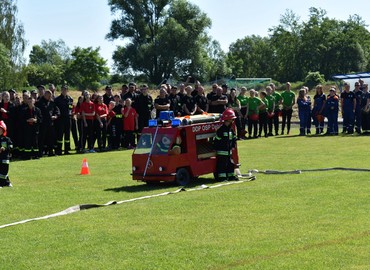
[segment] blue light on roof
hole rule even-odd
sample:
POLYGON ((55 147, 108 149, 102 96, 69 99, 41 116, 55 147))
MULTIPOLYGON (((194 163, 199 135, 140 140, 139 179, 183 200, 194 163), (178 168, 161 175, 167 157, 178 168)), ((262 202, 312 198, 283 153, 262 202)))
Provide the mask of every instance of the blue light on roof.
POLYGON ((161 111, 159 117, 159 119, 164 120, 170 120, 174 119, 174 115, 173 111, 161 111))
POLYGON ((171 127, 176 127, 181 125, 181 120, 179 119, 173 119, 171 125, 173 126, 171 127))
POLYGON ((150 120, 149 121, 149 127, 156 127, 157 125, 157 120, 156 119, 152 119, 150 120))

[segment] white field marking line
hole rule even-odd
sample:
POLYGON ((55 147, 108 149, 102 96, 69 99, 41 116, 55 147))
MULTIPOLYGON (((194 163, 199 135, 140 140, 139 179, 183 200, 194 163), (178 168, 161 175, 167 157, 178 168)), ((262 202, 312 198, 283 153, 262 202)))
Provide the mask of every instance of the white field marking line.
POLYGON ((73 206, 66 209, 62 211, 52 214, 40 217, 33 218, 27 219, 12 223, 1 225, 0 228, 1 229, 12 226, 23 224, 28 222, 33 221, 43 220, 64 215, 71 214, 76 212, 93 208, 108 206, 113 205, 126 203, 141 200, 179 193, 183 191, 197 191, 206 189, 211 188, 216 188, 224 186, 246 182, 250 182, 250 178, 245 180, 241 180, 226 182, 220 184, 209 186, 203 184, 198 187, 190 189, 180 188, 174 191, 151 195, 134 198, 120 201, 111 201, 104 204, 85 204, 73 206))

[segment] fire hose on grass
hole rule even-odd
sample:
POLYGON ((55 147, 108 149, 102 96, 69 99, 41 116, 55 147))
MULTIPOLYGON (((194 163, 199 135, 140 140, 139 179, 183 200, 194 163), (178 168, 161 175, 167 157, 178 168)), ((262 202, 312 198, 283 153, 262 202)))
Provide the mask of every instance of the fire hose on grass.
POLYGON ((120 201, 111 201, 104 204, 86 204, 76 205, 68 208, 60 212, 40 217, 33 218, 27 219, 12 223, 0 225, 0 229, 12 226, 23 224, 32 221, 42 220, 65 215, 74 213, 80 211, 90 209, 103 207, 131 202, 174 194, 177 194, 184 191, 190 192, 216 188, 229 185, 238 184, 255 180, 256 176, 252 173, 275 174, 300 174, 303 172, 308 172, 341 170, 346 171, 366 172, 370 172, 370 169, 364 168, 357 168, 335 167, 330 168, 308 169, 298 170, 284 171, 272 170, 268 170, 260 171, 255 169, 253 170, 249 170, 248 174, 242 174, 239 169, 236 169, 236 175, 238 176, 238 180, 221 182, 221 183, 209 186, 202 184, 194 188, 189 188, 181 187, 174 191, 167 192, 151 195, 134 198, 120 201))

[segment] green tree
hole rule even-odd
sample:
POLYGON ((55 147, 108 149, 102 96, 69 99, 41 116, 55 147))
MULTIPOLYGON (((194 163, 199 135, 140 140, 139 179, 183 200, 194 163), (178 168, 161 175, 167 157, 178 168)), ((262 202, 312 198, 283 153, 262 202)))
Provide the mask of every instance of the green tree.
POLYGON ((302 79, 303 75, 299 61, 299 50, 301 46, 301 40, 300 36, 301 30, 300 19, 292 10, 287 10, 284 15, 281 16, 279 25, 270 29, 271 34, 270 41, 273 48, 275 57, 274 59, 276 67, 276 71, 275 76, 276 80, 281 81, 297 81, 302 79))
POLYGON ((22 70, 24 63, 23 53, 24 53, 26 45, 26 41, 24 38, 24 29, 22 23, 18 21, 16 17, 17 11, 16 1, 10 0, 2 0, 0 3, 0 43, 4 46, 1 50, 2 56, 3 58, 6 54, 10 60, 10 64, 11 68, 3 75, 8 77, 2 79, 3 87, 6 88, 22 85, 25 80, 25 76, 22 70), (6 52, 4 51, 4 47, 8 51, 6 52))
POLYGON ((10 81, 11 77, 10 75, 12 70, 10 54, 9 50, 1 43, 0 44, 0 89, 5 89, 9 88, 11 82, 10 81))
POLYGON ((105 59, 100 56, 99 52, 100 48, 93 49, 92 47, 84 48, 76 47, 71 54, 72 58, 67 68, 65 78, 69 83, 76 86, 81 90, 89 88, 95 91, 100 81, 108 76, 109 72, 109 68, 106 66, 107 62, 105 59))
POLYGON ((238 77, 270 77, 274 71, 273 64, 274 66, 274 56, 269 39, 258 36, 253 35, 238 40, 230 45, 228 56, 228 63, 232 69, 232 73, 238 77))
POLYGON ((219 42, 215 40, 213 40, 209 45, 207 49, 208 53, 209 62, 208 69, 208 76, 207 81, 211 81, 219 79, 231 74, 231 70, 228 66, 226 60, 226 55, 224 51, 222 50, 219 42))
POLYGON ((367 57, 369 50, 369 32, 366 30, 365 25, 361 18, 356 15, 351 17, 347 22, 331 19, 326 16, 326 11, 321 9, 314 8, 310 8, 310 17, 308 21, 303 23, 301 34, 301 42, 302 46, 299 49, 299 55, 302 73, 306 73, 311 70, 318 70, 328 78, 334 73, 347 73, 353 71, 363 71, 368 64, 367 57))
POLYGON ((161 82, 163 78, 167 78, 172 75, 177 76, 182 76, 190 74, 201 78, 210 69, 207 65, 208 57, 206 49, 209 41, 209 39, 204 30, 210 27, 211 23, 210 19, 196 6, 184 0, 109 0, 109 4, 113 13, 119 17, 112 21, 110 33, 106 37, 111 40, 121 38, 127 41, 127 45, 118 47, 113 56, 117 68, 122 74, 135 73, 137 74, 142 73, 146 75, 150 82, 157 83, 161 82))
POLYGON ((40 45, 35 45, 33 46, 29 56, 30 60, 30 63, 27 67, 27 78, 30 85, 46 84, 47 83, 61 84, 65 79, 65 71, 68 64, 71 59, 71 51, 66 45, 62 39, 55 41, 50 40, 48 41, 43 40, 40 45))
POLYGON ((67 61, 71 59, 71 51, 69 47, 65 43, 63 40, 60 39, 56 41, 50 40, 49 41, 43 40, 41 41, 41 45, 35 45, 33 46, 29 56, 30 62, 32 64, 40 65, 46 63, 54 65, 65 65, 67 61))

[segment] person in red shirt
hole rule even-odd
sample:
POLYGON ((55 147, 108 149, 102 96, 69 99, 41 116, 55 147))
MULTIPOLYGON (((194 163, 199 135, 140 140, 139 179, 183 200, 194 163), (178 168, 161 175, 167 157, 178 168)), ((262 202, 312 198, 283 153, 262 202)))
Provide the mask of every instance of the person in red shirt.
POLYGON ((103 96, 99 95, 98 94, 95 104, 96 118, 94 122, 94 133, 97 140, 99 151, 103 151, 104 150, 106 146, 107 132, 107 121, 108 109, 107 105, 103 102, 103 96))
POLYGON ((135 141, 134 131, 138 129, 138 116, 135 109, 131 106, 132 102, 133 101, 129 98, 128 97, 125 101, 125 106, 122 110, 123 119, 124 145, 125 148, 132 149, 136 146, 135 141))
POLYGON ((86 144, 86 140, 88 143, 88 152, 93 153, 95 153, 94 146, 94 120, 96 116, 95 107, 94 103, 91 101, 91 97, 90 93, 87 91, 83 93, 84 99, 84 100, 81 104, 80 108, 83 122, 83 132, 81 148, 84 150, 86 144))

